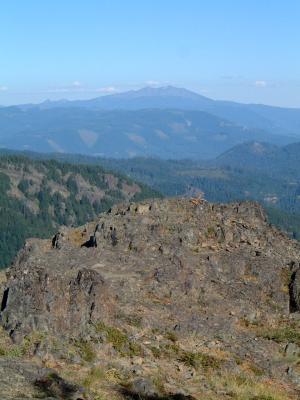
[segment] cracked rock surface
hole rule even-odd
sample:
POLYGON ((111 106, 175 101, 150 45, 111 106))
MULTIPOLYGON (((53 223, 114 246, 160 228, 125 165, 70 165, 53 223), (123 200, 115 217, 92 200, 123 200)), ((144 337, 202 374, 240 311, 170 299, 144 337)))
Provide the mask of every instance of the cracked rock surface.
MULTIPOLYGON (((144 361, 159 347, 160 335, 154 332, 169 332, 169 340, 176 336, 176 341, 188 344, 189 352, 205 348, 205 352, 230 354, 222 364, 226 370, 240 371, 239 360, 250 360, 270 376, 290 384, 286 362, 273 361, 288 342, 283 344, 267 339, 265 334, 258 334, 257 328, 272 327, 284 320, 294 320, 299 311, 300 280, 299 275, 300 245, 269 225, 262 209, 258 204, 250 202, 236 203, 225 205, 211 204, 203 200, 169 199, 116 206, 93 222, 78 228, 62 229, 50 240, 29 240, 9 270, 2 302, 1 320, 4 328, 15 343, 20 343, 33 332, 44 332, 64 340, 76 340, 89 338, 95 343, 104 343, 112 332, 107 328, 97 331, 97 326, 112 326, 123 331, 132 326, 129 338, 140 346, 144 361)), ((172 364, 179 374, 189 374, 193 380, 194 374, 181 367, 180 361, 186 364, 179 348, 172 364)), ((136 368, 143 375, 142 360, 136 368)), ((151 357, 147 360, 160 365, 159 356, 155 362, 151 357)), ((189 361, 193 369, 197 363, 189 361)), ((201 359, 203 369, 206 362, 201 359)))
MULTIPOLYGON (((290 300, 289 295, 283 288, 282 271, 297 263, 299 258, 299 245, 270 227, 260 206, 256 204, 246 203, 226 205, 213 205, 203 201, 196 205, 187 200, 176 199, 114 207, 109 213, 101 215, 97 221, 76 229, 65 229, 52 240, 29 240, 11 268, 2 307, 2 319, 4 327, 16 338, 34 330, 44 330, 63 335, 80 335, 89 324, 99 320, 114 320, 121 309, 138 311, 145 325, 156 327, 164 326, 184 334, 191 331, 204 332, 218 331, 229 334, 233 328, 235 319, 257 313, 266 317, 272 314, 271 303, 284 313, 289 313, 290 300)), ((295 307, 299 307, 299 273, 295 271, 295 278, 292 285, 295 307)))

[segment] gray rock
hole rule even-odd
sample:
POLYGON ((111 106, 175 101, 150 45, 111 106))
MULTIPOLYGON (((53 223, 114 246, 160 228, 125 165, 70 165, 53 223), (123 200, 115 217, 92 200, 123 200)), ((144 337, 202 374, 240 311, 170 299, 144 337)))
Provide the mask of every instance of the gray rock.
POLYGON ((131 384, 131 391, 135 394, 141 396, 150 396, 148 397, 154 396, 158 393, 153 383, 150 379, 144 378, 138 378, 134 380, 133 380, 131 384))
POLYGON ((299 387, 300 387, 300 374, 295 371, 292 367, 288 367, 287 372, 287 374, 290 379, 293 383, 299 387))
POLYGON ((290 308, 291 312, 299 312, 300 310, 300 269, 298 269, 292 274, 292 278, 290 286, 290 292, 291 296, 290 301, 290 308))
POLYGON ((294 343, 288 343, 285 348, 285 355, 288 357, 298 357, 300 354, 300 350, 299 346, 294 343))
MULTIPOLYGON (((264 348, 257 350, 258 344, 253 342, 253 332, 237 330, 238 322, 248 316, 250 322, 255 322, 258 315, 262 322, 268 318, 275 320, 289 312, 289 294, 286 279, 287 266, 294 260, 300 259, 300 245, 268 225, 262 207, 255 203, 211 204, 200 200, 195 203, 188 199, 151 200, 137 205, 121 205, 113 207, 109 213, 102 214, 94 221, 81 228, 63 230, 51 240, 29 240, 8 272, 8 277, 2 302, 1 323, 15 341, 20 341, 28 334, 35 331, 77 339, 87 337, 97 343, 106 342, 105 333, 96 329, 99 322, 129 332, 128 325, 135 329, 150 331, 175 332, 179 339, 191 335, 227 343, 229 349, 234 344, 239 357, 244 354, 254 354, 254 361, 261 365, 261 354, 269 353, 264 348), (93 246, 87 246, 87 240, 94 235, 93 246), (135 317, 123 319, 117 315, 135 317), (234 319, 228 316, 234 313, 234 319)), ((134 342, 129 333, 126 353, 139 351, 128 346, 134 342)), ((296 273, 294 294, 297 299, 298 277, 296 273)), ((117 351, 112 344, 111 351, 117 351)))
POLYGON ((5 329, 9 331, 14 341, 19 342, 23 336, 33 331, 50 332, 59 335, 79 335, 86 329, 87 325, 96 321, 113 312, 113 296, 109 293, 104 280, 97 271, 86 268, 82 268, 74 270, 50 268, 43 268, 38 265, 27 266, 27 264, 18 270, 18 276, 11 276, 6 289, 6 297, 2 304, 2 323, 5 329))

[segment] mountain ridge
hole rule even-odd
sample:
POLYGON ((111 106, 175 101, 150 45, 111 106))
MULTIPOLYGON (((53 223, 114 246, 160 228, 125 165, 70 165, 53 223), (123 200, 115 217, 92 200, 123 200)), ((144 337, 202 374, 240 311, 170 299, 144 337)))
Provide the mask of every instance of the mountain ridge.
POLYGON ((103 96, 88 100, 76 100, 46 101, 37 105, 25 105, 0 108, 0 147, 45 152, 83 153, 108 157, 122 158, 135 156, 158 157, 166 159, 179 158, 208 159, 219 155, 235 145, 250 141, 269 142, 276 145, 282 145, 296 142, 300 136, 300 109, 289 109, 253 104, 241 104, 228 101, 213 100, 183 88, 168 86, 160 88, 151 87, 103 96))
POLYGON ((22 108, 35 107, 40 108, 73 107, 109 110, 117 109, 138 110, 146 108, 159 108, 164 109, 169 108, 205 111, 221 118, 225 118, 249 128, 257 128, 271 131, 276 134, 280 134, 300 136, 300 108, 289 108, 251 103, 240 103, 232 101, 222 100, 214 100, 184 88, 179 88, 172 86, 165 87, 146 87, 141 89, 102 96, 86 100, 58 101, 48 102, 37 105, 23 105, 22 108))
MULTIPOLYGON (((274 108, 284 110, 299 110, 299 107, 272 106, 267 104, 259 103, 242 103, 237 101, 213 99, 186 88, 169 85, 168 86, 154 87, 148 86, 138 89, 109 94, 104 95, 83 100, 70 100, 66 99, 52 100, 48 99, 39 103, 27 103, 13 106, 22 108, 26 107, 53 106, 63 104, 63 103, 72 105, 72 104, 76 105, 80 103, 84 104, 85 102, 90 103, 100 101, 98 102, 114 99, 126 99, 161 96, 182 97, 198 100, 202 100, 204 103, 211 104, 217 102, 221 104, 236 105, 234 106, 241 107, 248 106, 253 108, 258 107, 274 108)), ((5 107, 11 107, 10 105, 5 107)))
POLYGON ((283 135, 276 135, 264 130, 253 128, 249 129, 228 119, 216 116, 206 111, 198 111, 171 109, 113 110, 93 110, 86 108, 60 108, 46 109, 32 108, 24 110, 17 107, 0 109, 0 147, 11 148, 21 150, 26 149, 34 151, 45 152, 53 151, 71 153, 81 153, 120 158, 136 156, 158 156, 162 158, 213 158, 236 144, 250 140, 269 141, 275 144, 283 144, 292 143, 296 139, 283 135))

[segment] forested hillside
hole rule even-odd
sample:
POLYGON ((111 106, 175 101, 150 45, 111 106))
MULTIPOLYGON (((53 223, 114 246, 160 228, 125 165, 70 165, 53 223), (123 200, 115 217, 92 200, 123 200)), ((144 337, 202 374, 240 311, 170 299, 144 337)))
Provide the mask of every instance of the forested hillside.
POLYGON ((216 159, 207 161, 183 160, 164 160, 156 158, 146 158, 114 159, 66 154, 46 154, 25 152, 32 159, 54 158, 62 163, 66 162, 76 164, 100 165, 104 168, 125 174, 131 179, 141 182, 166 196, 197 196, 201 194, 205 199, 215 202, 227 202, 239 200, 257 200, 267 209, 270 221, 289 233, 293 237, 300 239, 300 148, 298 143, 282 147, 278 147, 264 143, 254 142, 237 146, 216 159))
POLYGON ((47 161, 32 160, 19 156, 9 156, 1 155, 0 160, 0 266, 2 268, 8 265, 27 237, 47 237, 55 231, 59 225, 79 225, 93 219, 97 214, 108 209, 115 203, 127 200, 136 200, 159 196, 158 193, 119 174, 108 172, 98 166, 72 165, 51 160, 47 161))
POLYGON ((143 182, 167 196, 176 196, 187 195, 196 196, 200 195, 209 201, 218 202, 229 202, 239 200, 257 200, 264 206, 268 213, 270 222, 287 232, 292 237, 300 239, 300 191, 299 170, 296 174, 297 164, 290 162, 287 166, 287 172, 283 170, 276 175, 269 163, 267 168, 255 169, 244 163, 244 168, 230 165, 220 165, 216 162, 194 162, 190 160, 176 161, 166 161, 154 159, 144 159, 140 158, 128 160, 101 160, 101 164, 107 168, 113 168, 122 171, 132 178, 143 182))
POLYGON ((65 154, 46 155, 31 153, 30 157, 54 157, 59 160, 76 163, 97 164, 109 169, 124 173, 131 178, 144 183, 167 196, 180 196, 184 195, 195 196, 202 194, 206 200, 217 202, 226 202, 240 200, 257 200, 267 209, 270 221, 287 232, 293 237, 300 239, 300 144, 287 145, 281 148, 263 143, 251 143, 237 146, 217 159, 208 161, 180 160, 164 160, 153 158, 134 158, 121 160, 65 154))

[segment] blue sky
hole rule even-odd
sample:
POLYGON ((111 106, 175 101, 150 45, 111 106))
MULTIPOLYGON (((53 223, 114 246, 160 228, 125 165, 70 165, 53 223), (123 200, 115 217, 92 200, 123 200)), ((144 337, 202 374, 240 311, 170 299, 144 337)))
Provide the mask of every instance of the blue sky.
POLYGON ((2 0, 0 4, 0 105, 63 98, 87 98, 148 85, 172 85, 189 88, 212 98, 300 107, 300 2, 296 0, 180 0, 118 0, 103 1, 99 0, 2 0))

